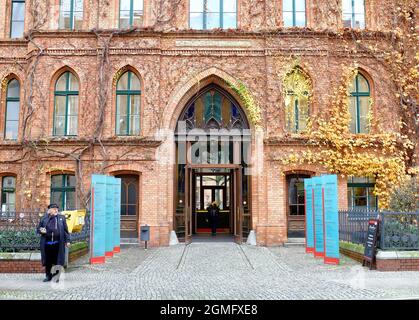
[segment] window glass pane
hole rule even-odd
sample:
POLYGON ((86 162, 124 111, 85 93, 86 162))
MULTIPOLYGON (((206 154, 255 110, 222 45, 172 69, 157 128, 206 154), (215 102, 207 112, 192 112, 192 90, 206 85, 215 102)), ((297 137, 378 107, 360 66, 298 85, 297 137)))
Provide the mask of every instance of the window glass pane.
POLYGON ((283 0, 283 11, 288 11, 292 12, 293 10, 293 0, 283 0))
POLYGON ((136 210, 137 206, 135 205, 128 205, 127 208, 128 209, 127 212, 128 210, 127 214, 130 215, 135 216, 136 214, 136 210))
POLYGON ((128 96, 126 95, 117 95, 117 112, 116 110, 117 115, 125 115, 127 114, 128 96))
POLYGON ((66 122, 65 116, 55 116, 54 123, 54 135, 64 135, 65 133, 65 120, 66 122))
POLYGON ((63 193, 60 191, 52 191, 51 194, 51 203, 53 203, 57 204, 60 208, 62 211, 62 205, 63 197, 62 199, 63 193))
POLYGON ((232 29, 237 28, 237 24, 236 13, 224 13, 223 16, 223 28, 226 29, 230 28, 232 29))
POLYGON ((359 109, 360 133, 367 133, 369 128, 368 123, 369 103, 369 98, 367 97, 359 97, 359 109))
POLYGON ((24 21, 25 13, 25 3, 23 2, 13 2, 12 7, 12 20, 15 21, 24 21))
POLYGON ((367 193, 367 188, 363 187, 355 187, 353 188, 354 192, 354 196, 357 197, 366 197, 367 193))
POLYGON ((79 90, 78 81, 76 77, 71 73, 69 73, 69 86, 68 90, 71 91, 77 91, 79 90))
POLYGON ((130 118, 130 130, 129 134, 132 135, 138 135, 140 131, 140 117, 137 115, 131 115, 130 118))
POLYGON ((354 0, 354 13, 357 14, 364 14, 364 0, 354 0))
POLYGON ((220 0, 206 0, 206 11, 209 12, 215 12, 219 13, 220 11, 220 0))
POLYGON ((64 73, 64 74, 60 76, 56 83, 56 87, 55 90, 58 91, 67 91, 67 72, 64 73))
POLYGON ((69 116, 67 120, 67 135, 77 135, 77 127, 78 121, 77 116, 69 116))
POLYGON ((8 140, 16 140, 18 136, 18 121, 11 120, 13 121, 7 120, 5 126, 5 131, 4 138, 8 140))
POLYGON ((298 11, 305 12, 306 9, 305 0, 295 0, 295 10, 298 11))
POLYGON ((53 175, 51 178, 51 187, 62 187, 63 183, 63 177, 65 176, 61 175, 53 175))
POLYGON ((65 209, 66 210, 72 210, 76 209, 75 198, 76 195, 74 191, 66 191, 65 196, 66 196, 65 209))
POLYGON ((130 110, 130 114, 133 115, 139 115, 140 113, 140 96, 138 95, 131 95, 130 110))
POLYGON ((356 127, 357 120, 356 101, 356 97, 350 97, 349 111, 350 113, 351 118, 350 125, 350 132, 353 133, 357 133, 357 125, 356 127))
POLYGON ((363 29, 365 26, 365 18, 364 14, 356 14, 355 17, 355 19, 353 27, 356 28, 363 29))
POLYGON ((137 199, 136 192, 136 188, 134 184, 132 183, 131 182, 128 186, 128 204, 136 204, 137 199))
POLYGON ((287 27, 292 27, 293 25, 293 13, 291 12, 284 12, 283 14, 284 26, 287 27))
POLYGON ((78 114, 78 96, 76 95, 69 95, 68 98, 68 115, 73 116, 78 114))
POLYGON ((20 38, 23 36, 24 30, 24 22, 17 21, 13 21, 12 23, 11 30, 11 38, 20 38))
POLYGON ((358 91, 364 93, 369 93, 369 89, 368 82, 365 77, 363 77, 360 73, 358 76, 358 91))
POLYGON ((66 175, 66 186, 71 187, 75 187, 76 185, 76 179, 75 175, 66 175))
POLYGON ((143 11, 143 0, 134 0, 133 6, 133 10, 136 11, 143 11))
POLYGON ((343 13, 346 14, 352 14, 352 0, 343 0, 342 5, 343 3, 343 13))
POLYGON ((135 74, 131 72, 131 85, 130 90, 138 90, 142 89, 140 87, 140 83, 139 79, 135 74))
POLYGON ((7 97, 10 98, 19 98, 20 95, 19 90, 20 88, 19 83, 15 78, 8 83, 7 92, 7 97))
POLYGON ((203 29, 203 14, 201 13, 191 13, 190 16, 190 28, 193 29, 203 29))
POLYGON ((54 114, 57 116, 65 116, 66 112, 66 96, 60 95, 56 95, 55 98, 55 109, 54 114))
POLYGON ((304 27, 306 23, 305 20, 305 12, 296 12, 295 17, 296 17, 295 26, 299 26, 304 27))
POLYGON ((117 88, 117 90, 128 90, 128 72, 125 72, 120 78, 118 81, 117 88))
POLYGON ((124 135, 127 134, 127 117, 124 115, 117 115, 116 124, 116 134, 120 135, 124 135))
POLYGON ((83 0, 74 0, 74 11, 81 12, 83 12, 83 0))
POLYGON ((220 28, 220 14, 218 13, 208 13, 207 16, 207 29, 220 28))
POLYGON ((204 4, 204 0, 190 0, 190 12, 203 12, 204 4))
POLYGON ((307 99, 300 98, 298 106, 299 106, 298 121, 298 131, 302 131, 306 129, 307 122, 308 118, 308 103, 307 99))
POLYGON ((15 188, 15 182, 16 178, 14 177, 3 177, 3 181, 2 183, 3 189, 11 188, 15 188))
POLYGON ((235 13, 237 9, 237 0, 224 0, 223 3, 223 11, 226 12, 235 13))
POLYGON ((129 13, 130 9, 130 4, 131 0, 120 0, 120 11, 128 11, 129 13))
POLYGON ((367 198, 365 197, 354 198, 354 203, 355 207, 356 207, 360 209, 363 208, 361 209, 366 209, 367 207, 367 198))
POLYGON ((19 118, 19 101, 9 101, 7 102, 6 115, 6 121, 13 120, 18 120, 19 118))

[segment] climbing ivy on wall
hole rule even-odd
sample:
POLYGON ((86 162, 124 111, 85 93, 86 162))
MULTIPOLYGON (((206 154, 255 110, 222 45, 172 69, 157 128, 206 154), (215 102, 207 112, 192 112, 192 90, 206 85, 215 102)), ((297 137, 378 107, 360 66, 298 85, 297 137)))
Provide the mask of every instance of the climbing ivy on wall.
POLYGON ((255 128, 262 128, 262 122, 261 109, 259 105, 249 90, 243 82, 239 81, 235 84, 231 83, 232 82, 227 81, 227 85, 239 96, 242 102, 245 109, 246 109, 249 120, 253 124, 255 128))
MULTIPOLYGON (((304 150, 290 153, 281 159, 284 165, 288 165, 308 163, 308 164, 317 163, 325 167, 329 172, 339 174, 346 177, 353 176, 375 177, 376 181, 374 194, 379 197, 379 207, 383 209, 389 207, 390 193, 393 186, 400 185, 404 180, 406 171, 405 160, 408 149, 414 148, 414 144, 406 136, 396 132, 384 132, 381 127, 377 126, 376 131, 370 134, 350 134, 349 129, 350 118, 349 107, 349 101, 350 93, 348 89, 359 69, 355 65, 343 69, 343 77, 341 83, 329 101, 330 105, 324 109, 330 111, 328 118, 320 117, 313 119, 312 125, 307 128, 306 134, 309 144, 304 150)), ((373 114, 370 110, 370 121, 373 121, 373 114)))

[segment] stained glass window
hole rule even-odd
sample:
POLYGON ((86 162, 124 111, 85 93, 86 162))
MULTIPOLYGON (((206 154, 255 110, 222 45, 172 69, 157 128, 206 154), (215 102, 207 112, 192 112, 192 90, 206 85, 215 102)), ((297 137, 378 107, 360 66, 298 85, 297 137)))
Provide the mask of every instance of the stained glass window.
POLYGON ((308 77, 298 68, 297 68, 286 76, 284 85, 286 93, 285 99, 286 127, 287 131, 294 133, 298 133, 304 131, 306 128, 309 115, 309 101, 310 83, 308 77))
POLYGON ((242 112, 235 102, 223 92, 216 87, 212 86, 203 91, 185 110, 180 119, 186 127, 188 131, 195 128, 199 128, 207 130, 212 129, 241 129, 248 128, 248 125, 242 112))

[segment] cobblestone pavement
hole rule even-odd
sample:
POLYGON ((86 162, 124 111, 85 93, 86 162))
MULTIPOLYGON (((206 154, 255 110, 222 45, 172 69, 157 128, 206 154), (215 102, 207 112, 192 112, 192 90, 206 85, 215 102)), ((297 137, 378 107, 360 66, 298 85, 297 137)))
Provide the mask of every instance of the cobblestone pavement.
POLYGON ((104 265, 88 265, 86 258, 79 260, 69 268, 58 284, 42 283, 43 274, 0 274, 0 299, 7 299, 93 299, 286 299, 376 299, 419 298, 419 272, 383 272, 371 271, 348 258, 343 257, 340 266, 324 265, 322 261, 304 253, 304 247, 284 247, 270 248, 239 245, 232 243, 193 243, 189 246, 179 245, 171 247, 150 249, 146 251, 137 247, 126 248, 104 265))

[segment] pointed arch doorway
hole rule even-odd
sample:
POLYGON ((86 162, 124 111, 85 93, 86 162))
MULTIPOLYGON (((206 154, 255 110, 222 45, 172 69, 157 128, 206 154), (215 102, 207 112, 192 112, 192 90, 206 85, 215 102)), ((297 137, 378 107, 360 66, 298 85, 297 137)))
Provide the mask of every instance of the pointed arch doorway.
POLYGON ((178 119, 175 135, 176 147, 176 163, 175 167, 174 228, 178 237, 188 243, 198 236, 211 236, 210 224, 207 213, 207 206, 215 200, 220 210, 217 226, 217 237, 229 237, 239 243, 246 239, 251 228, 250 183, 249 169, 251 146, 251 134, 249 124, 243 111, 235 99, 225 90, 214 84, 210 84, 189 100, 178 119))

